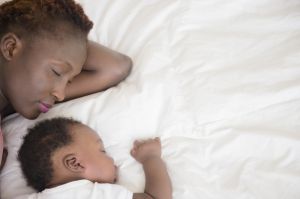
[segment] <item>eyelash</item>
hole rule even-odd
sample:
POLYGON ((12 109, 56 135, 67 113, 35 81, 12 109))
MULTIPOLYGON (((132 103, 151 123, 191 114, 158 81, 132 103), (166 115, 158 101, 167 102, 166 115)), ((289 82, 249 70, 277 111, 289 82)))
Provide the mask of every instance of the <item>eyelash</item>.
POLYGON ((57 76, 60 77, 62 75, 56 71, 53 69, 52 68, 53 73, 57 76))
MULTIPOLYGON (((56 76, 61 77, 61 74, 56 71, 53 69, 52 70, 53 72, 56 76)), ((70 80, 69 79, 68 84, 71 84, 73 82, 70 80)))
POLYGON ((101 152, 106 153, 106 151, 104 150, 100 150, 101 152))

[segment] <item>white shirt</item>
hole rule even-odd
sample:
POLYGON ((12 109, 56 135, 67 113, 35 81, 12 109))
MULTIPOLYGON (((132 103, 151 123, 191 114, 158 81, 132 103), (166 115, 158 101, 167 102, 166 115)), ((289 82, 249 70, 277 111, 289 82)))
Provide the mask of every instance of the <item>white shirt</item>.
POLYGON ((94 183, 90 181, 86 180, 78 180, 58 186, 53 188, 47 189, 39 193, 30 194, 26 196, 18 197, 18 199, 57 199, 61 198, 66 199, 133 199, 133 193, 123 187, 119 185, 113 184, 106 184, 94 183))

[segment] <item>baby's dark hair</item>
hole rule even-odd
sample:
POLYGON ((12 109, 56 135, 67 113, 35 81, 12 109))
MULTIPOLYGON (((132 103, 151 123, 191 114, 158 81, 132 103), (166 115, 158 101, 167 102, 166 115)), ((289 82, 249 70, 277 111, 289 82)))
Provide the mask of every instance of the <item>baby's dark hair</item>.
POLYGON ((9 32, 13 32, 20 37, 33 38, 37 35, 41 33, 51 33, 47 35, 61 34, 57 24, 62 22, 64 25, 68 25, 73 28, 69 31, 75 31, 72 35, 79 33, 82 35, 87 36, 87 35, 93 26, 93 24, 85 14, 81 6, 72 0, 13 0, 4 3, 0 5, 0 37, 9 32))
POLYGON ((80 122, 70 118, 57 117, 59 118, 56 118, 44 120, 38 123, 33 127, 28 129, 28 134, 24 137, 24 141, 22 145, 19 150, 18 156, 18 160, 20 161, 23 174, 27 181, 27 183, 39 192, 45 189, 52 179, 53 175, 53 165, 51 159, 53 153, 60 148, 68 145, 72 143, 72 137, 70 128, 74 125, 81 124, 80 122))

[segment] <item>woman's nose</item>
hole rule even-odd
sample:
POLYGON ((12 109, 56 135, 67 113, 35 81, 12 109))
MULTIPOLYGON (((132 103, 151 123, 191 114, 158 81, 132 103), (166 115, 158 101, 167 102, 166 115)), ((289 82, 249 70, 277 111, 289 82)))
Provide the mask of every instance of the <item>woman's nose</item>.
POLYGON ((55 88, 54 90, 53 88, 52 94, 55 98, 56 101, 63 101, 65 97, 65 91, 66 85, 60 84, 59 86, 58 84, 55 88))

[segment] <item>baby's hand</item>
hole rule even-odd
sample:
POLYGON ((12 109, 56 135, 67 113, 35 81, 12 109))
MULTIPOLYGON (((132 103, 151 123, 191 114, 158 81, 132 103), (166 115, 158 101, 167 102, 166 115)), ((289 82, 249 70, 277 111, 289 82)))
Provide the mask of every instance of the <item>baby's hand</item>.
POLYGON ((148 158, 156 157, 160 158, 161 156, 161 143, 159 138, 154 138, 156 139, 151 139, 140 141, 136 141, 135 140, 134 145, 131 151, 131 155, 139 162, 141 163, 145 162, 148 158))

